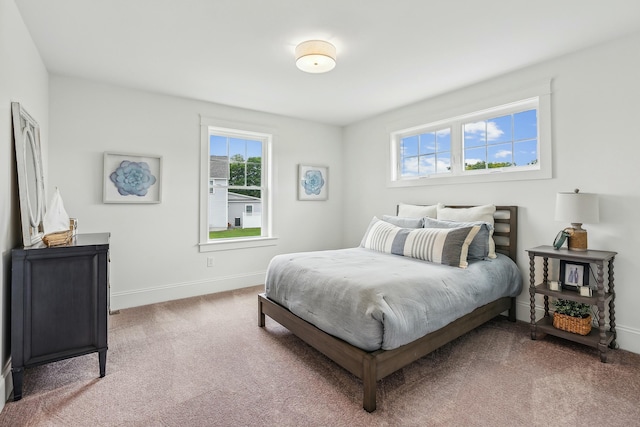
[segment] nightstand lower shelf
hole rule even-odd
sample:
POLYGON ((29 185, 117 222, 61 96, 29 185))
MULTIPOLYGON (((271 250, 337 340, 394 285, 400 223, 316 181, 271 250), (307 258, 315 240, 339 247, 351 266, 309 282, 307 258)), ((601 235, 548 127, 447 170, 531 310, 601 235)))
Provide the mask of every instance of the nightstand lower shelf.
POLYGON ((558 337, 593 347, 601 350, 600 355, 603 362, 606 362, 606 350, 612 343, 615 337, 614 333, 605 330, 604 353, 601 348, 600 333, 599 328, 593 328, 588 335, 581 335, 565 331, 558 329, 553 326, 553 316, 547 316, 549 317, 544 317, 536 322, 535 327, 531 332, 531 338, 534 339, 540 338, 540 334, 542 333, 558 337))

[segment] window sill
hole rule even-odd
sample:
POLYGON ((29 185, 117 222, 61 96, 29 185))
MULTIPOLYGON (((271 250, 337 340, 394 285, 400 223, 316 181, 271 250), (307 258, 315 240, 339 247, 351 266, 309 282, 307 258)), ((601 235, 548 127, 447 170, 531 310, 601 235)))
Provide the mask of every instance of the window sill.
POLYGON ((233 239, 221 239, 218 241, 210 241, 199 244, 199 252, 207 252, 222 251, 251 248, 273 246, 277 245, 278 237, 255 237, 257 238, 233 239))
POLYGON ((423 177, 411 179, 395 180, 388 180, 387 187, 407 187, 450 184, 467 184, 493 182, 501 182, 524 180, 547 179, 552 178, 552 174, 550 168, 542 168, 535 170, 526 170, 510 171, 502 169, 496 169, 490 172, 476 173, 467 173, 464 175, 446 175, 423 177))

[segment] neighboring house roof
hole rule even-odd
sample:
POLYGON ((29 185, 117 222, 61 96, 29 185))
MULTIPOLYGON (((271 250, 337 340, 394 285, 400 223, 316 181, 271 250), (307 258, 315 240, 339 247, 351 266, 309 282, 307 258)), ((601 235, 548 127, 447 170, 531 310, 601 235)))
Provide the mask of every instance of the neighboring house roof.
POLYGON ((228 193, 228 202, 261 202, 261 199, 256 197, 245 195, 234 193, 230 191, 228 193))
POLYGON ((229 179, 229 168, 228 157, 224 156, 220 156, 210 155, 210 178, 219 179, 229 179))

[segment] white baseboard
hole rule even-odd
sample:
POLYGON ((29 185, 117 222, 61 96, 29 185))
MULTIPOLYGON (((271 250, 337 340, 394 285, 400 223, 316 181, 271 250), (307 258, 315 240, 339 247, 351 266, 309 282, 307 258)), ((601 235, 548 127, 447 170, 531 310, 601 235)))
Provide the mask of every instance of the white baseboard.
POLYGON ((9 398, 13 390, 13 384, 11 372, 11 358, 9 358, 6 364, 2 370, 2 379, 0 382, 0 396, 4 396, 4 399, 0 403, 0 413, 2 410, 6 402, 9 398))
POLYGON ((110 296, 110 309, 111 311, 173 300, 243 288, 263 284, 266 271, 260 271, 199 281, 178 283, 149 288, 140 289, 134 291, 112 292, 110 296))
MULTIPOLYGON (((635 353, 640 354, 640 330, 618 324, 616 324, 616 342, 619 346, 619 348, 635 353)), ((530 306, 528 301, 517 301, 516 316, 518 320, 529 322, 531 321, 530 312, 530 306)), ((536 305, 536 319, 540 319, 544 314, 544 307, 536 305)))
POLYGON ((616 342, 620 347, 622 349, 638 354, 640 354, 640 330, 628 327, 622 325, 616 324, 616 342))

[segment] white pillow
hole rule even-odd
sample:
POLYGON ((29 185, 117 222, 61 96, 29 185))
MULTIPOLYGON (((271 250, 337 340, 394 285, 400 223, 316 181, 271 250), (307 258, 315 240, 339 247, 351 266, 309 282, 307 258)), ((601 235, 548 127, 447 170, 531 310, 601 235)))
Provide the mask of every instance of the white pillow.
POLYGON ((424 217, 437 218, 437 205, 424 206, 400 203, 398 207, 398 216, 408 218, 422 218, 424 217))
POLYGON ((495 252, 495 243, 493 238, 494 226, 495 223, 494 216, 496 209, 495 205, 491 204, 466 208, 447 208, 444 204, 438 203, 437 208, 437 220, 444 220, 464 222, 469 222, 482 221, 491 224, 491 226, 489 237, 489 258, 496 258, 497 256, 495 252))

